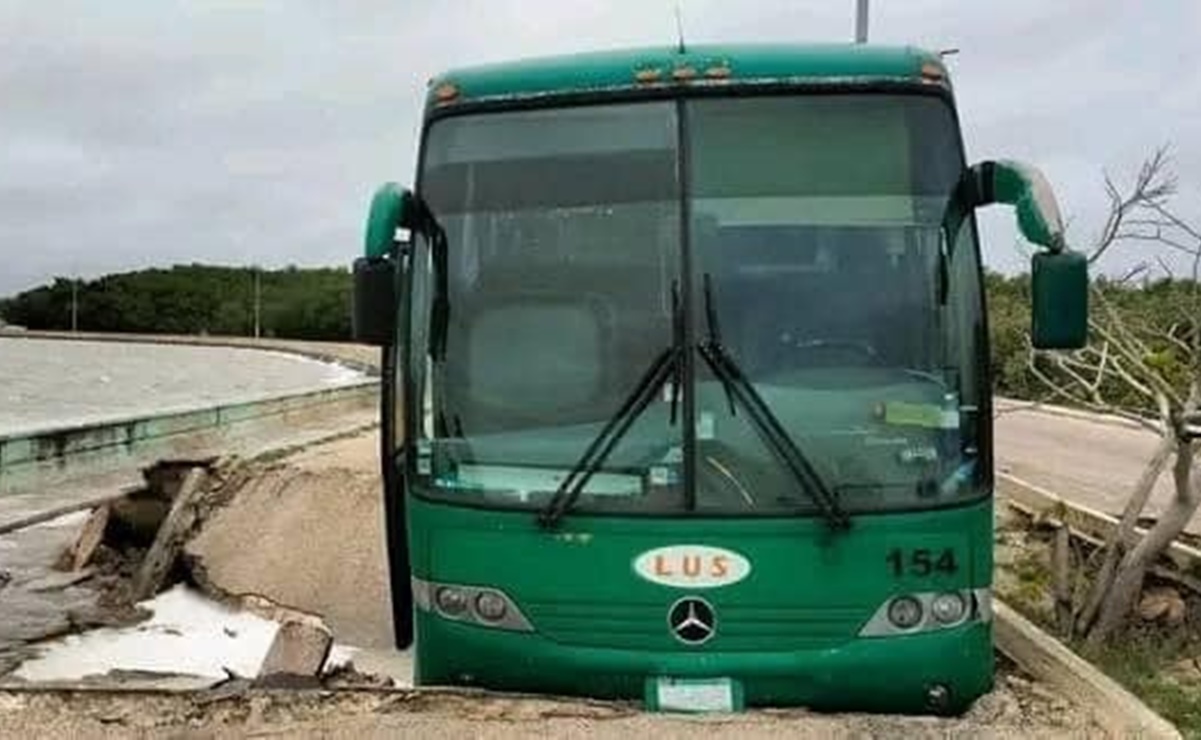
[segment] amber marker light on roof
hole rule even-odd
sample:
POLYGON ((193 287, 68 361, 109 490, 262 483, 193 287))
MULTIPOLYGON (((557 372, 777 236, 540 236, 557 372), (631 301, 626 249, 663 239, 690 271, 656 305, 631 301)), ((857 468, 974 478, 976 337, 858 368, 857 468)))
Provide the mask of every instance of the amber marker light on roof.
POLYGON ((926 82, 935 83, 942 83, 945 79, 945 73, 942 67, 936 63, 927 62, 922 65, 920 72, 922 80, 926 82))
POLYGON ((693 79, 697 76, 697 72, 693 67, 685 65, 685 66, 676 67, 672 73, 672 77, 677 80, 684 81, 693 79))
POLYGON ((732 73, 731 69, 727 63, 715 63, 707 67, 704 73, 707 78, 721 79, 725 79, 730 77, 732 73))
POLYGON ((662 70, 656 67, 637 69, 635 75, 635 80, 640 83, 649 83, 659 81, 662 76, 662 70))
POLYGON ((453 100, 459 96, 460 92, 457 86, 452 83, 446 82, 439 85, 434 91, 435 98, 440 102, 448 102, 453 100))

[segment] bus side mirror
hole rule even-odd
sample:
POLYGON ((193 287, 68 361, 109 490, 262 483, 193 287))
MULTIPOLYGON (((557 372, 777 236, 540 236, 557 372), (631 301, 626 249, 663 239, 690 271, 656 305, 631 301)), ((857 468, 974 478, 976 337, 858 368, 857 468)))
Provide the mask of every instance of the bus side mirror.
POLYGON ((397 272, 395 259, 389 257, 362 257, 355 260, 353 271, 353 307, 352 326, 353 340, 359 343, 378 346, 387 346, 394 343, 395 317, 398 310, 396 287, 397 272))
POLYGON ((352 333, 355 342, 380 346, 386 346, 394 343, 397 316, 399 308, 397 286, 399 277, 398 264, 402 257, 397 240, 397 229, 409 228, 413 210, 411 193, 393 183, 386 183, 375 191, 370 207, 366 228, 363 256, 354 262, 352 333))
POLYGON ((1088 284, 1087 261, 1084 255, 1075 251, 1036 253, 1032 259, 1032 312, 1031 341, 1035 349, 1078 349, 1086 344, 1088 332, 1088 284))
POLYGON ((998 203, 1010 204, 1015 208, 1019 229, 1027 240, 1046 249, 1032 258, 1032 314, 1031 339, 1035 349, 1079 349, 1086 343, 1088 330, 1088 281, 1087 260, 1083 255, 1066 249, 1065 229, 1053 191, 1042 173, 1029 165, 1012 161, 987 161, 971 166, 961 181, 953 201, 963 205, 948 211, 949 227, 957 229, 963 210, 998 203))

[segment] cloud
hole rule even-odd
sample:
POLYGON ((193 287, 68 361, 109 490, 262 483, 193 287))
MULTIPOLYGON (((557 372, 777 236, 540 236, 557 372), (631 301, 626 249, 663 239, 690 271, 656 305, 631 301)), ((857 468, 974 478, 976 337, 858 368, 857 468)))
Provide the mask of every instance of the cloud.
MULTIPOLYGON (((674 0, 588 0, 556 4, 511 0, 432 2, 178 0, 170 3, 0 2, 0 258, 0 296, 65 274, 94 274, 178 262, 348 265, 357 253, 369 192, 382 180, 411 181, 425 81, 444 68, 522 56, 626 45, 664 44, 675 38, 674 0)), ((1182 0, 1150 6, 1112 1, 966 3, 947 0, 872 3, 871 40, 961 50, 950 59, 971 157, 1017 157, 1041 166, 1052 180, 1082 237, 1097 228, 1103 215, 1102 171, 1130 172, 1155 145, 1174 141, 1176 160, 1193 212, 1201 216, 1201 144, 1186 137, 1201 110, 1201 83, 1191 73, 1201 62, 1191 31, 1201 25, 1201 5, 1182 0)), ((853 2, 683 0, 684 29, 690 41, 847 40, 853 33, 853 2)), ((988 264, 1020 269, 1009 215, 989 212, 983 219, 988 264)), ((1130 249, 1114 257, 1118 263, 1139 257, 1130 249)))

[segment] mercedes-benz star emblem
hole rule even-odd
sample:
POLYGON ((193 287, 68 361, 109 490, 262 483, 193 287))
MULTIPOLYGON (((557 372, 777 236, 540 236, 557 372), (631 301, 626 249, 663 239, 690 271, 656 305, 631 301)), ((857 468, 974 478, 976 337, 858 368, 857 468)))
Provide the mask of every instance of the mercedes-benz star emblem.
POLYGON ((670 630, 677 639, 686 644, 698 645, 707 641, 716 633, 716 617, 712 606, 704 600, 696 597, 684 597, 675 602, 668 611, 668 622, 670 630))

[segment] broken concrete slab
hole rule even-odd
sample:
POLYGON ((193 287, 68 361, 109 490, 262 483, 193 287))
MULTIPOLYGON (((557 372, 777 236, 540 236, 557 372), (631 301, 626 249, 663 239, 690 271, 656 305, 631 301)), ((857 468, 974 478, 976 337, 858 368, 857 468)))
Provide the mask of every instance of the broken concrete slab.
POLYGON ((159 591, 199 520, 199 503, 205 494, 204 482, 207 474, 203 467, 194 467, 189 470, 165 520, 159 528, 154 541, 146 555, 133 581, 132 596, 135 601, 147 599, 159 591))
POLYGON ((256 676, 278 628, 278 624, 249 613, 236 611, 215 603, 183 585, 178 585, 139 605, 152 614, 137 625, 97 629, 80 634, 72 634, 37 645, 37 656, 19 666, 10 678, 43 684, 99 679, 115 671, 183 675, 201 679, 208 685, 228 679, 230 671, 242 676, 256 676))
POLYGON ((92 574, 65 574, 54 568, 59 555, 77 536, 73 527, 40 525, 0 536, 0 550, 7 576, 6 584, 0 594, 0 652, 7 652, 22 647, 27 642, 59 635, 72 629, 72 614, 94 607, 99 597, 97 590, 78 584, 79 578, 89 578, 92 574))
POLYGON ((59 565, 65 570, 76 572, 80 571, 90 562, 96 551, 103 541, 110 516, 110 507, 106 504, 94 509, 73 543, 64 553, 59 565))
POLYGON ((281 625, 260 668, 256 685, 264 687, 296 688, 320 686, 320 673, 325 665, 333 644, 333 635, 322 626, 300 621, 290 621, 281 625))
POLYGON ((392 648, 393 642, 388 585, 376 437, 370 433, 314 446, 269 466, 256 466, 255 474, 237 490, 230 501, 207 517, 197 535, 184 550, 194 580, 217 599, 256 593, 275 603, 321 616, 340 641, 366 648, 392 648))
POLYGON ((25 589, 34 593, 42 593, 54 591, 59 591, 91 578, 95 573, 94 569, 83 569, 85 570, 52 573, 21 584, 25 589))

